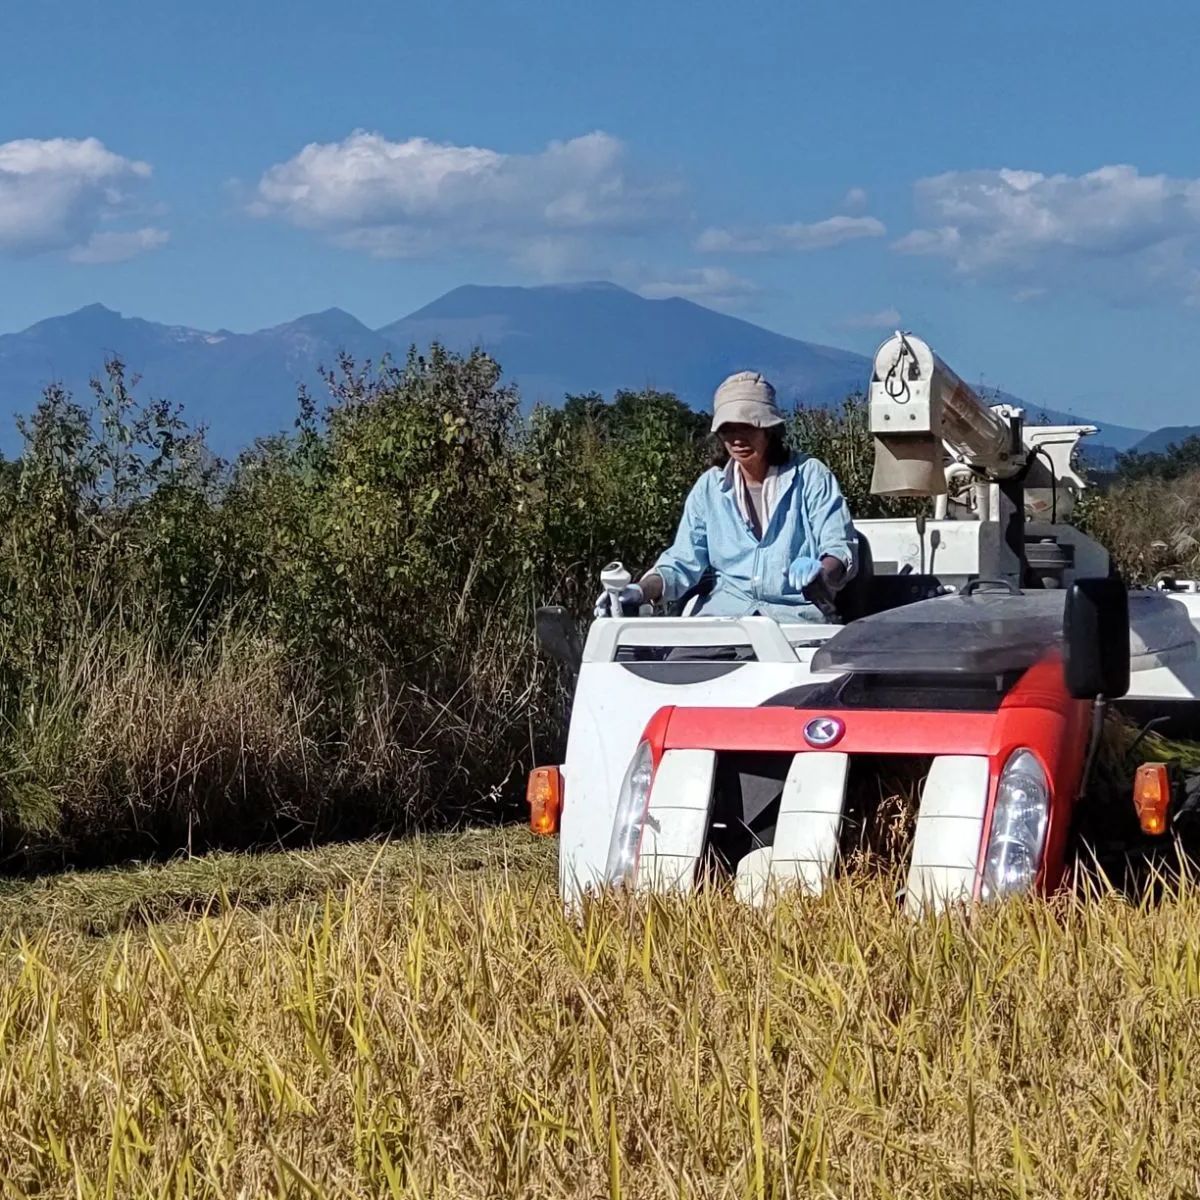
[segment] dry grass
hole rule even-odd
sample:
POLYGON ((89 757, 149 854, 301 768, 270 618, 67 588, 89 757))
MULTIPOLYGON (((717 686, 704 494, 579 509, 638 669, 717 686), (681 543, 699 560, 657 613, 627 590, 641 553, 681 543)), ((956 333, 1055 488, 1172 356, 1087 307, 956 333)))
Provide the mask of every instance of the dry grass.
POLYGON ((1134 907, 1114 896, 1027 903, 918 925, 895 915, 887 879, 854 877, 823 898, 759 914, 717 899, 590 908, 576 924, 558 915, 551 843, 533 843, 521 830, 401 846, 335 848, 312 856, 234 857, 15 886, 0 899, 0 1189, 5 1195, 122 1196, 1153 1196, 1197 1194, 1200 1084, 1194 1069, 1200 1029, 1200 890, 1186 885, 1159 906, 1134 907))
POLYGON ((6 868, 67 862, 101 866, 131 857, 313 841, 397 829, 446 828, 467 820, 490 820, 510 813, 525 754, 533 754, 531 728, 551 742, 557 737, 564 706, 530 647, 531 632, 508 638, 495 612, 462 637, 433 685, 420 672, 374 666, 334 688, 313 662, 290 657, 286 647, 243 622, 229 619, 190 648, 166 643, 158 629, 131 630, 103 617, 73 634, 38 686, 0 715, 0 863, 6 868))
POLYGON ((1129 579, 1147 582, 1160 572, 1188 577, 1200 573, 1200 539, 1195 517, 1200 510, 1200 470, 1181 477, 1167 480, 1150 477, 1119 483, 1106 493, 1089 494, 1082 507, 1082 514, 1087 531, 1109 549, 1122 572, 1129 579))

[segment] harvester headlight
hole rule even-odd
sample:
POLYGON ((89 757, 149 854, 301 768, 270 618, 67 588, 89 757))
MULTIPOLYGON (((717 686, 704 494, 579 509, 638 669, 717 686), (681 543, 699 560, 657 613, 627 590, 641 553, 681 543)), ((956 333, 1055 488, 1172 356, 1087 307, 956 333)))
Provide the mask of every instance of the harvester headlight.
POLYGON ((985 899, 997 899, 1010 894, 1027 891, 1033 884, 1041 860, 1046 830, 1050 793, 1046 773, 1031 750, 1021 748, 1011 754, 1000 776, 987 848, 981 892, 985 899))
POLYGON ((641 740, 634 754, 622 784, 612 832, 605 874, 608 883, 625 883, 634 881, 640 856, 643 831, 654 770, 653 754, 649 743, 641 740))

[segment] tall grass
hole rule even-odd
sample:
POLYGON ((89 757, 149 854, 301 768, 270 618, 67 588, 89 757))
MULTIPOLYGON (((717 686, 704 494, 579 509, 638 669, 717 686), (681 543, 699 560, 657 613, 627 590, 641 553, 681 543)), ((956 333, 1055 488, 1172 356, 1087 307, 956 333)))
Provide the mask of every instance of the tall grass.
POLYGON ((384 848, 370 862, 358 856, 345 884, 319 855, 311 860, 322 889, 256 908, 175 897, 191 918, 89 937, 54 887, 39 886, 0 905, 5 982, 0 994, 0 1172, 7 1195, 592 1197, 984 1196, 1131 1197, 1196 1194, 1200 1091, 1195 1069, 1200 991, 1200 892, 1184 882, 1162 904, 1134 906, 1111 894, 1016 903, 917 923, 898 916, 887 878, 846 878, 818 901, 790 900, 769 911, 748 910, 711 894, 680 901, 593 904, 574 922, 558 914, 548 845, 532 860, 517 844, 468 839, 449 851, 384 848))
POLYGON ((1200 471, 1192 470, 1176 475, 1164 471, 1163 476, 1148 474, 1116 482, 1106 493, 1085 496, 1078 518, 1080 524, 1108 548, 1125 578, 1149 584, 1158 574, 1200 578, 1200 471))
POLYGON ((509 782, 527 720, 542 710, 552 732, 561 718, 557 691, 534 695, 532 631, 488 623, 460 634, 454 685, 438 695, 425 680, 378 663, 333 690, 320 662, 305 658, 250 619, 234 614, 193 642, 168 643, 161 628, 129 629, 108 614, 80 625, 18 711, 0 729, 5 758, 0 842, 10 853, 9 865, 45 867, 65 859, 80 864, 274 842, 292 844, 395 827, 409 829, 446 819, 491 820, 506 813, 502 788, 509 782))

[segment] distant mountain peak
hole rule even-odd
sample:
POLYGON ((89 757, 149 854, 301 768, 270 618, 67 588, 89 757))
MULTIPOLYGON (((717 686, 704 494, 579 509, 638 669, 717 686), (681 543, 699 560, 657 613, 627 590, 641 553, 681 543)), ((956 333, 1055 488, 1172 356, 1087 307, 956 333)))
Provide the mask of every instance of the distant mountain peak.
POLYGON ((338 307, 331 307, 321 311, 302 315, 294 319, 260 332, 268 334, 285 335, 296 332, 320 335, 324 337, 371 336, 372 331, 353 315, 338 307))
POLYGON ((84 340, 97 336, 106 336, 130 324, 121 314, 99 303, 92 303, 65 314, 45 318, 28 327, 22 334, 7 335, 11 337, 28 336, 35 338, 63 336, 63 332, 68 330, 84 340))
POLYGON ((582 281, 537 285, 537 290, 541 290, 565 292, 607 292, 640 297, 636 292, 610 281, 598 280, 582 281))
MULTIPOLYGON (((319 368, 335 369, 341 352, 360 364, 405 356, 411 345, 423 352, 435 340, 453 351, 487 350, 501 365, 506 381, 517 384, 525 404, 559 404, 566 394, 649 388, 672 392, 700 408, 708 407, 715 384, 734 370, 753 368, 768 374, 784 404, 828 405, 866 388, 872 364, 862 355, 789 337, 678 297, 651 300, 608 280, 527 286, 463 285, 405 317, 374 331, 336 305, 252 333, 206 332, 124 316, 98 302, 0 338, 0 399, 8 413, 29 412, 48 382, 60 382, 76 395, 86 395, 89 380, 114 353, 142 380, 141 393, 182 403, 191 421, 208 426, 217 453, 236 452, 258 437, 288 429, 294 421, 297 386, 303 384, 318 398, 325 394, 319 368)), ((1120 449, 1136 443, 1145 434, 1101 422, 1103 444, 1120 449)), ((11 426, 0 411, 0 450, 13 445, 11 426)))
POLYGON ((633 296, 638 294, 612 281, 598 280, 581 280, 552 282, 537 284, 465 284, 457 286, 445 294, 492 292, 500 294, 505 293, 527 293, 605 291, 621 293, 633 296))
POLYGON ((308 317, 322 320, 351 322, 357 325, 362 323, 348 311, 336 306, 332 306, 318 312, 308 315, 308 317))

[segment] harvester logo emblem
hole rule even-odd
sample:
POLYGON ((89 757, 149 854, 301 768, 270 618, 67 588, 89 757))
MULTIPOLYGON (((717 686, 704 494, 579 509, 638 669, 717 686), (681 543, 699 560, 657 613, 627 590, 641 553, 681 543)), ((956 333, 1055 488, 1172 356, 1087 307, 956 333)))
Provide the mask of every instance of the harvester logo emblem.
POLYGON ((811 746, 825 748, 833 745, 841 738, 845 730, 844 723, 836 717, 828 716, 822 716, 811 719, 805 726, 803 732, 805 739, 811 746))

